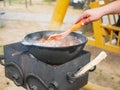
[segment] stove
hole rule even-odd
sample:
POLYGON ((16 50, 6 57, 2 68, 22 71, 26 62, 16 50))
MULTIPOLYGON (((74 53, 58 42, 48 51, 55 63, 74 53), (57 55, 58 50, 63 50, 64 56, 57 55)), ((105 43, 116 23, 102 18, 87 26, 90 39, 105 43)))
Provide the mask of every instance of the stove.
POLYGON ((27 47, 19 42, 15 42, 17 43, 14 43, 7 45, 4 46, 4 50, 5 68, 5 73, 6 77, 12 80, 17 86, 21 86, 27 89, 28 90, 78 90, 82 87, 87 84, 88 80, 89 71, 87 72, 83 75, 77 78, 72 75, 77 72, 77 71, 88 63, 90 62, 90 53, 87 51, 83 50, 79 53, 80 54, 73 59, 68 62, 58 65, 54 65, 48 64, 39 60, 32 55, 29 51, 27 47))

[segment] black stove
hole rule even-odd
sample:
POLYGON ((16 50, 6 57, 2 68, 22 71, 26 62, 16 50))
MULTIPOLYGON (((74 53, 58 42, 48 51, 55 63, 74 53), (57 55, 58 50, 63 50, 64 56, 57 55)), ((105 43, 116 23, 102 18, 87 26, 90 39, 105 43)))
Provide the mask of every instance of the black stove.
POLYGON ((13 81, 18 86, 22 86, 28 90, 78 90, 82 87, 87 84, 88 80, 88 77, 89 71, 87 72, 83 75, 77 78, 76 78, 72 75, 77 72, 80 68, 84 66, 88 63, 90 62, 90 54, 88 51, 82 50, 79 54, 78 56, 77 56, 72 60, 63 64, 59 65, 52 65, 45 63, 40 60, 39 60, 36 58, 31 54, 29 52, 28 48, 24 45, 19 42, 15 43, 7 45, 4 46, 4 50, 5 68, 5 73, 6 77, 7 77, 13 81))

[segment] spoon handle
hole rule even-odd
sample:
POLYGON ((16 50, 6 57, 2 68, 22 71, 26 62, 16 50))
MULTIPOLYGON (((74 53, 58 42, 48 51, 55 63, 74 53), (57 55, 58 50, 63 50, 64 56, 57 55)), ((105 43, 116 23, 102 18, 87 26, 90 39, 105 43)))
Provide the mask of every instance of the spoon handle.
POLYGON ((72 32, 82 27, 84 24, 83 20, 80 21, 80 22, 76 24, 71 27, 70 32, 72 32))

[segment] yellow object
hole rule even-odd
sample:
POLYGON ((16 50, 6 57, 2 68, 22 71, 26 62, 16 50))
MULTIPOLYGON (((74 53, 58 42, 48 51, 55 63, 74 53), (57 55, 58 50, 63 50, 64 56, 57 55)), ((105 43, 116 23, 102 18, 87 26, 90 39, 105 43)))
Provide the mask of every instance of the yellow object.
POLYGON ((63 21, 65 14, 70 2, 70 0, 57 0, 57 1, 54 12, 53 13, 53 14, 50 24, 48 28, 50 30, 59 30, 63 22, 63 21))
MULTIPOLYGON (((90 38, 89 36, 88 38, 88 42, 87 44, 101 48, 111 51, 118 53, 120 53, 120 27, 116 26, 115 25, 119 16, 120 15, 106 15, 106 19, 105 16, 101 19, 97 21, 93 22, 94 37, 90 38), (105 24, 103 24, 104 19, 106 21, 108 22, 105 24), (118 35, 114 33, 117 32, 118 32, 118 35)), ((93 8, 99 7, 101 6, 99 2, 94 2, 92 3, 91 3, 90 7, 93 8)))
POLYGON ((88 90, 114 90, 112 89, 107 87, 103 87, 92 83, 88 82, 88 84, 83 87, 83 89, 88 90))

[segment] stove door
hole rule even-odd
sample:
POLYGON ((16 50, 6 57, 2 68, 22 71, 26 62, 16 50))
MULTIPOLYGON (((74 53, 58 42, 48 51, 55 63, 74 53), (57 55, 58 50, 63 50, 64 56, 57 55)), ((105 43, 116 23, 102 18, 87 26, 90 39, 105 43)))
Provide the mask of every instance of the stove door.
POLYGON ((18 65, 13 62, 10 63, 5 65, 5 73, 6 77, 7 77, 13 80, 16 85, 19 86, 23 85, 23 74, 22 70, 18 65))
POLYGON ((49 90, 46 88, 48 88, 47 84, 39 77, 38 76, 31 73, 32 74, 28 74, 28 77, 27 75, 25 82, 26 80, 26 84, 27 90, 49 90))

